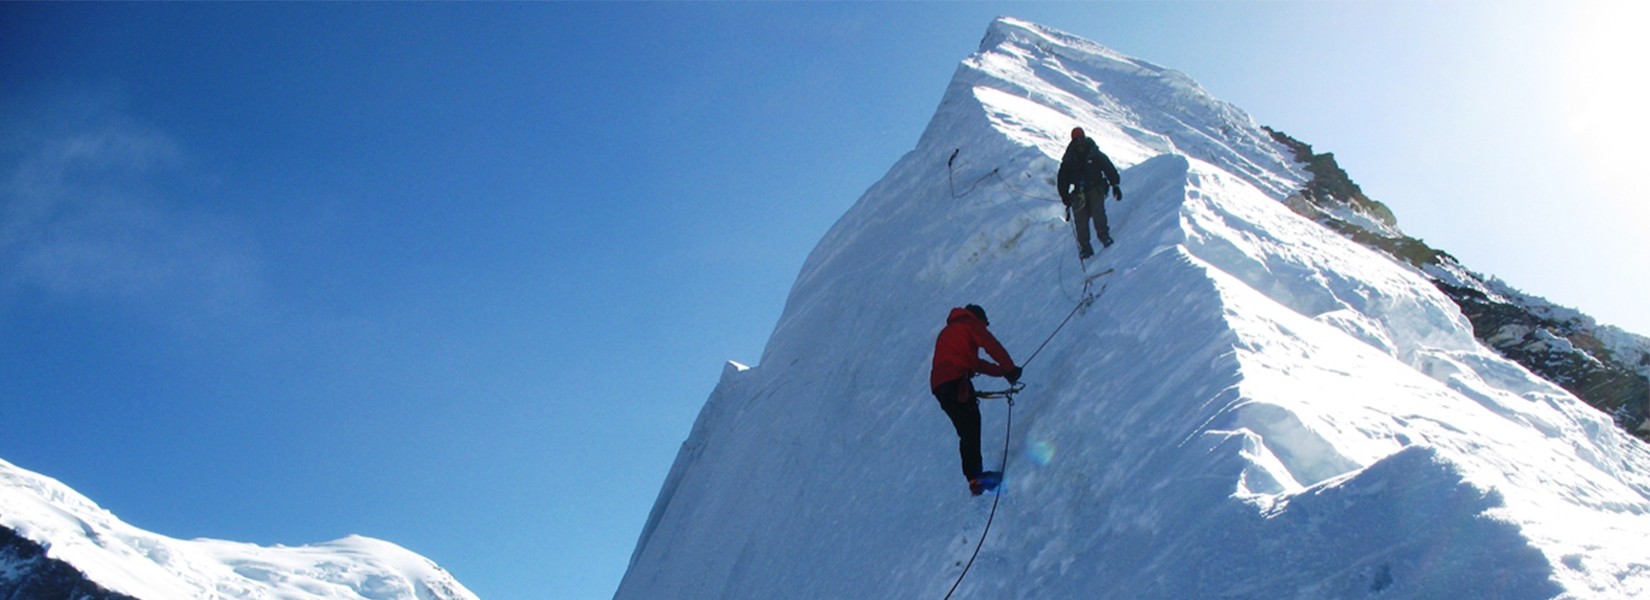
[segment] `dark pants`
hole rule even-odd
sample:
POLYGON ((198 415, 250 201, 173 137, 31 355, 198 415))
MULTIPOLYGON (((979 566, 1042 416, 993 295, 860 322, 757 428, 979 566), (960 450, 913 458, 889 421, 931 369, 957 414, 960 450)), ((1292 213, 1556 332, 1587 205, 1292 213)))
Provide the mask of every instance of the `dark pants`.
POLYGON ((1102 241, 1110 239, 1108 223, 1104 203, 1107 187, 1103 185, 1085 187, 1078 191, 1072 207, 1075 235, 1081 254, 1085 256, 1092 254, 1093 250, 1090 241, 1089 229, 1091 219, 1093 228, 1102 241))
POLYGON ((981 441, 981 417, 977 400, 974 395, 975 391, 970 379, 966 377, 943 383, 932 390, 941 407, 952 422, 959 438, 959 453, 965 477, 971 481, 977 479, 982 472, 981 441))

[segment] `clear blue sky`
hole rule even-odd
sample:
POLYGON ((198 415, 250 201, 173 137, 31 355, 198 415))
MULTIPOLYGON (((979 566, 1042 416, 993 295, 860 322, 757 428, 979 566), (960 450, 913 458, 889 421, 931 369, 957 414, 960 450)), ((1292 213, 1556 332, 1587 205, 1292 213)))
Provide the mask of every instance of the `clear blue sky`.
POLYGON ((1650 211, 1635 178, 1649 161, 1642 95, 1647 64, 1645 9, 1572 3, 1136 3, 1112 4, 358 4, 0 4, 0 428, 0 458, 63 480, 135 525, 171 536, 303 545, 358 533, 390 540, 437 560, 484 598, 605 598, 613 594, 656 491, 726 359, 755 363, 805 255, 841 213, 915 143, 959 61, 974 51, 991 18, 1004 13, 1057 27, 1186 73, 1257 119, 1335 154, 1368 193, 1394 207, 1405 230, 1514 285, 1642 333, 1649 333, 1650 211))

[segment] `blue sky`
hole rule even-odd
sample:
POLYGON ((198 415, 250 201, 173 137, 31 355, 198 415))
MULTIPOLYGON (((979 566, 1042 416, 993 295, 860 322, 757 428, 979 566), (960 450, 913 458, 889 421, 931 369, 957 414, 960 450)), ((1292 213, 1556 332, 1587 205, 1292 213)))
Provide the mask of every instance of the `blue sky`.
POLYGON ((303 545, 358 533, 390 540, 437 560, 484 598, 609 598, 673 456, 727 360, 755 363, 805 255, 842 212, 916 142, 954 70, 998 14, 1031 19, 1183 71, 1260 121, 1335 154, 1369 194, 1393 207, 1405 230, 1512 284, 1641 333, 1650 333, 1642 299, 1650 294, 1650 213, 1635 180, 1647 157, 1644 111, 1630 99, 1646 78, 1645 10, 1622 3, 1133 3, 1035 4, 264 4, 0 4, 0 423, 0 458, 63 480, 135 525, 173 536, 303 545))

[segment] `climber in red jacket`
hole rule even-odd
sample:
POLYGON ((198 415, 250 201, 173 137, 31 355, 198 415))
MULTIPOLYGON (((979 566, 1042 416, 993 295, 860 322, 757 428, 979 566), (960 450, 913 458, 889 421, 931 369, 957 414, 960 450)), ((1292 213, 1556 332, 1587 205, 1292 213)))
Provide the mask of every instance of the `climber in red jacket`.
POLYGON ((959 451, 963 470, 972 494, 977 495, 995 487, 1001 473, 983 471, 980 440, 981 417, 971 378, 978 373, 1005 378, 1012 384, 1018 381, 1022 371, 987 328, 989 323, 983 308, 970 304, 965 307, 951 309, 945 328, 939 334, 936 341, 931 373, 931 388, 933 394, 951 421, 959 437, 959 451), (979 353, 982 348, 996 363, 980 358, 979 353))

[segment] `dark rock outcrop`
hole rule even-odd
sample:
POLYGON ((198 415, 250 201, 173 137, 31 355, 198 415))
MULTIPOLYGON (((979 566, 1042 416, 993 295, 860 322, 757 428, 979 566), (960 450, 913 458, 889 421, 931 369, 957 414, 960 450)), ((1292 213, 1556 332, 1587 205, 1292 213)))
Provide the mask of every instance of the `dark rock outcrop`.
POLYGON ((1475 336, 1487 346, 1613 417, 1618 425, 1649 442, 1650 432, 1639 427, 1650 415, 1650 340, 1599 324, 1586 315, 1525 294, 1494 278, 1487 278, 1462 266, 1456 258, 1400 231, 1391 209, 1365 195, 1330 153, 1315 154, 1311 146, 1274 129, 1266 128, 1275 140, 1287 147, 1314 178, 1285 202, 1293 210, 1357 242, 1417 268, 1458 305, 1473 326, 1475 336), (1607 344, 1605 337, 1628 341, 1607 344))
POLYGON ((0 527, 0 600, 139 600, 131 596, 111 591, 91 581, 81 572, 65 562, 49 557, 41 545, 19 535, 10 528, 0 527))

